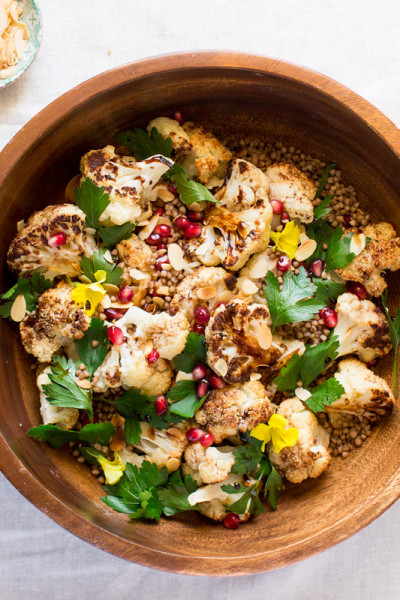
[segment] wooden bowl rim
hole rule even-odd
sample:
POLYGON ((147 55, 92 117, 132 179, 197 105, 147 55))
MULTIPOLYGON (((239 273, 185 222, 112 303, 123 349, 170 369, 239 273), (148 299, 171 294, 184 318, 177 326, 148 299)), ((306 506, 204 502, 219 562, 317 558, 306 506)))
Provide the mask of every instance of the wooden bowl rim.
MULTIPOLYGON (((12 484, 34 505, 68 531, 103 550, 130 561, 149 567, 181 574, 216 576, 247 575, 285 566, 312 556, 350 537, 379 516, 400 497, 400 467, 387 482, 384 490, 378 490, 366 503, 337 523, 313 536, 281 549, 244 557, 228 557, 208 558, 162 552, 124 539, 85 519, 53 495, 20 461, 0 433, 0 469, 12 484)), ((102 92, 125 83, 160 73, 199 68, 243 70, 257 72, 261 75, 273 75, 295 81, 315 89, 343 105, 376 132, 395 153, 400 161, 400 134, 395 124, 366 100, 332 79, 306 68, 283 61, 258 55, 221 51, 204 51, 166 54, 136 61, 104 72, 78 85, 51 103, 35 116, 17 133, 0 154, 0 187, 33 140, 43 136, 68 112, 102 92)))

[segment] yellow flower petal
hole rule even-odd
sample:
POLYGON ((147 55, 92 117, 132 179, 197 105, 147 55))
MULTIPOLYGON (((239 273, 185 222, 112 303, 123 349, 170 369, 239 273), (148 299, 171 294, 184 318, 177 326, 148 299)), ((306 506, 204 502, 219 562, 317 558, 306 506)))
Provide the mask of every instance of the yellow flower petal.
POLYGON ((266 444, 272 442, 274 451, 279 454, 282 449, 286 447, 293 446, 296 442, 298 438, 299 432, 297 428, 287 428, 287 422, 286 418, 279 414, 276 413, 269 419, 268 424, 259 424, 251 431, 250 435, 255 438, 263 442, 262 444, 261 451, 264 451, 266 444))
POLYGON ((298 438, 299 432, 297 428, 290 428, 286 429, 274 429, 272 433, 272 441, 273 447, 275 452, 279 454, 282 449, 286 447, 292 446, 296 443, 298 438))
POLYGON ((106 277, 107 275, 105 271, 103 270, 99 270, 95 272, 94 275, 95 278, 98 283, 102 283, 106 281, 106 277))
MULTIPOLYGON (((71 297, 72 301, 85 307, 85 311, 88 316, 92 316, 94 313, 98 305, 106 293, 106 291, 100 283, 93 283, 89 284, 75 283, 74 288, 71 293, 71 297)), ((99 273, 105 273, 98 270, 95 275, 99 273)), ((103 281, 105 281, 104 277, 103 281)))
POLYGON ((267 443, 272 440, 271 439, 272 431, 271 429, 268 425, 264 424, 258 424, 250 433, 251 437, 253 437, 263 442, 263 443, 261 447, 261 451, 264 451, 266 443, 267 443))
POLYGON ((288 222, 282 232, 271 232, 270 235, 271 239, 275 242, 275 249, 285 253, 292 259, 294 258, 299 242, 300 238, 300 228, 293 221, 288 222))
POLYGON ((126 467, 126 465, 122 463, 119 456, 116 451, 114 461, 110 461, 103 457, 98 457, 97 459, 103 470, 105 477, 105 483, 109 485, 113 485, 117 483, 120 479, 126 467))
POLYGON ((286 418, 281 415, 277 413, 274 413, 270 418, 268 422, 268 426, 275 428, 280 428, 284 429, 287 425, 287 421, 286 418))

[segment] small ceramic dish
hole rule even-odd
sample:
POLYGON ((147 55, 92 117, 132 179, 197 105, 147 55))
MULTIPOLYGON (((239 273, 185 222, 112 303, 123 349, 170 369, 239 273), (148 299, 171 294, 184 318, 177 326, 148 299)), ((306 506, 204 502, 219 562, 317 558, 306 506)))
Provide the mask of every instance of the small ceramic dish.
POLYGON ((42 39, 42 20, 40 10, 35 0, 17 0, 19 6, 23 11, 20 16, 20 21, 26 24, 29 34, 29 40, 24 53, 19 63, 15 67, 14 72, 7 79, 0 79, 0 89, 3 88, 12 83, 25 73, 34 60, 39 50, 42 39))

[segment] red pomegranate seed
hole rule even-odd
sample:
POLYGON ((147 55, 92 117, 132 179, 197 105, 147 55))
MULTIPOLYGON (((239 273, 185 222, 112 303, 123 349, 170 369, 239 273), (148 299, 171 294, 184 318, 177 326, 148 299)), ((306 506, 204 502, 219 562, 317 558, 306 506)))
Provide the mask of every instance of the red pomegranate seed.
POLYGON ((229 529, 236 529, 240 526, 240 521, 239 516, 235 513, 228 513, 225 517, 223 522, 225 527, 229 529))
POLYGON ((185 230, 186 228, 190 223, 190 221, 184 216, 178 216, 174 221, 173 223, 176 228, 178 229, 185 230))
POLYGON ((186 436, 187 440, 191 443, 195 443, 198 442, 204 437, 205 433, 202 429, 198 428, 191 428, 186 432, 186 436))
POLYGON ((118 320, 118 319, 122 318, 123 314, 123 313, 117 310, 112 308, 109 308, 104 310, 105 315, 108 321, 118 320))
POLYGON ((133 293, 133 288, 129 286, 125 286, 125 287, 121 289, 118 293, 118 299, 120 303, 125 304, 129 303, 132 299, 134 294, 133 293))
POLYGON ((210 314, 208 309, 206 307, 198 306, 197 306, 194 311, 194 317, 197 323, 202 324, 200 325, 205 325, 209 322, 210 318, 210 314))
POLYGON ((209 382, 205 379, 201 379, 198 383, 196 387, 196 395, 200 398, 202 398, 208 393, 209 389, 209 382))
POLYGON ((157 361, 159 357, 159 353, 154 349, 152 349, 150 353, 147 355, 146 359, 149 364, 155 364, 157 361))
POLYGON ((193 331, 201 335, 202 334, 204 334, 205 328, 205 326, 200 324, 200 323, 195 322, 192 326, 192 331, 193 331))
POLYGON ((114 326, 110 326, 107 330, 107 335, 111 343, 115 345, 120 345, 123 343, 124 339, 124 334, 122 330, 118 327, 114 326))
POLYGON ((332 309, 328 308, 325 308, 320 310, 319 314, 321 318, 327 327, 332 328, 336 327, 336 326, 338 322, 338 315, 336 311, 332 309))
POLYGON ((373 359, 373 360, 366 363, 366 365, 368 368, 372 368, 376 366, 378 364, 378 360, 377 359, 373 359))
POLYGON ((161 208, 159 208, 155 211, 155 215, 162 216, 164 213, 164 209, 160 207, 161 208))
POLYGON ((204 216, 203 212, 191 210, 189 210, 187 214, 189 221, 194 222, 201 222, 204 216))
POLYGON ((145 241, 150 245, 158 245, 162 240, 161 235, 153 231, 146 239, 145 241))
POLYGON ((166 413, 168 409, 168 403, 165 396, 161 395, 156 398, 154 408, 157 415, 160 416, 166 413))
POLYGON ((157 249, 159 250, 168 248, 167 247, 167 246, 165 242, 160 242, 157 245, 157 249))
POLYGON ((164 266, 164 265, 169 263, 168 255, 166 254, 157 259, 154 266, 155 270, 160 271, 162 271, 164 266))
POLYGON ((349 215, 344 215, 343 218, 343 224, 345 228, 348 228, 350 226, 351 216, 349 215))
POLYGON ((155 233, 160 235, 161 239, 167 239, 171 234, 171 228, 169 225, 165 224, 162 223, 157 225, 154 230, 155 233))
POLYGON ((63 232, 59 232, 50 237, 48 241, 48 245, 51 247, 58 247, 63 246, 66 242, 66 236, 63 232))
POLYGON ((205 364, 200 364, 196 366, 192 372, 193 379, 197 381, 205 378, 207 374, 207 368, 205 364))
POLYGON ((270 202, 273 212, 273 214, 277 215, 281 215, 283 213, 284 207, 283 202, 279 200, 273 199, 270 202))
POLYGON ((291 259, 287 256, 283 255, 279 257, 276 267, 279 272, 284 273, 290 269, 292 263, 291 259))
POLYGON ((200 236, 202 232, 202 227, 200 224, 196 223, 189 223, 185 228, 183 232, 183 233, 186 238, 195 238, 200 236))
POLYGON ((208 380, 212 388, 217 389, 223 389, 226 385, 224 380, 220 377, 214 374, 208 378, 208 380))
POLYGON ((175 197, 179 197, 179 194, 176 187, 171 183, 169 183, 167 187, 168 191, 174 195, 175 197))
POLYGON ((358 282, 348 282, 346 287, 348 292, 353 294, 357 296, 360 300, 363 300, 367 298, 367 291, 364 285, 358 282))
POLYGON ((282 214, 281 221, 282 224, 286 224, 289 223, 290 219, 290 218, 287 212, 283 212, 282 214))
POLYGON ((180 123, 178 124, 182 124, 183 120, 182 113, 179 111, 175 111, 174 114, 174 119, 180 123))
POLYGON ((214 438, 213 434, 209 433, 207 433, 201 438, 200 442, 202 446, 206 448, 210 446, 214 443, 214 438))
POLYGON ((320 277, 323 271, 325 266, 325 262, 324 261, 320 259, 315 259, 317 260, 312 261, 309 266, 309 270, 317 277, 320 277))

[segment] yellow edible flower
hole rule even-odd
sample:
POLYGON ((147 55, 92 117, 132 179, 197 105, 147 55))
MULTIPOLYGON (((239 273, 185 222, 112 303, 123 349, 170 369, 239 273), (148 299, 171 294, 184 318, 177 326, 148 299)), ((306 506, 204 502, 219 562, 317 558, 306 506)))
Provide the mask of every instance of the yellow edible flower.
POLYGON ((72 301, 85 307, 85 313, 89 316, 93 315, 97 307, 107 292, 106 291, 101 284, 106 281, 106 271, 100 270, 95 272, 94 276, 96 280, 96 283, 87 284, 79 283, 74 283, 74 288, 71 293, 71 297, 72 301))
POLYGON ((270 236, 274 243, 275 241, 275 249, 285 253, 292 259, 294 258, 297 248, 299 244, 300 234, 300 228, 296 225, 295 225, 294 221, 290 221, 290 222, 286 224, 282 232, 275 232, 271 231, 270 236))
POLYGON ((296 427, 286 429, 287 421, 282 415, 278 414, 272 415, 267 424, 259 424, 251 431, 250 435, 255 438, 263 442, 261 449, 264 452, 265 445, 271 441, 275 452, 279 454, 282 449, 289 446, 293 446, 296 442, 298 438, 299 432, 296 427))
POLYGON ((109 485, 113 485, 117 483, 121 478, 126 467, 126 465, 122 463, 119 456, 116 451, 114 461, 110 461, 102 456, 98 456, 97 459, 103 470, 105 478, 105 483, 109 485))

